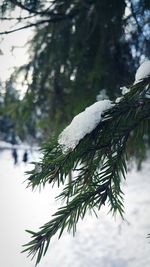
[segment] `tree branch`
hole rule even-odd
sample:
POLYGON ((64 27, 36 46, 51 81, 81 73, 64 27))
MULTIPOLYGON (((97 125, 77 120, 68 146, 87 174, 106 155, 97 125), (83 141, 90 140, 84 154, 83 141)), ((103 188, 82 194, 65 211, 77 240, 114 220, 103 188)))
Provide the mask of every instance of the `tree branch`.
POLYGON ((0 32, 0 35, 4 35, 16 32, 22 30, 29 28, 39 26, 37 25, 41 25, 47 23, 54 22, 52 23, 57 23, 57 22, 68 18, 66 17, 67 18, 63 18, 59 17, 61 18, 55 18, 44 20, 38 21, 35 23, 31 23, 27 25, 14 29, 6 31, 0 32))
POLYGON ((131 87, 129 92, 125 94, 121 101, 106 111, 103 116, 103 120, 99 124, 93 131, 85 136, 79 143, 76 148, 67 154, 63 154, 61 148, 57 142, 52 143, 44 148, 44 156, 42 161, 39 166, 40 170, 35 169, 30 172, 29 183, 33 187, 43 184, 43 186, 49 181, 53 183, 58 182, 58 186, 64 182, 71 169, 77 173, 72 181, 66 185, 62 192, 57 198, 65 200, 67 204, 59 209, 53 216, 53 219, 40 228, 38 232, 27 231, 32 235, 32 240, 26 245, 24 252, 28 252, 32 257, 37 256, 36 265, 40 262, 42 256, 44 256, 50 243, 51 238, 60 230, 59 238, 66 227, 69 232, 72 228, 74 234, 79 218, 83 219, 88 209, 95 212, 95 208, 99 209, 107 202, 110 207, 110 211, 114 213, 118 211, 122 217, 124 211, 123 204, 123 193, 121 187, 121 179, 126 176, 127 168, 126 164, 128 152, 129 142, 134 133, 138 139, 138 130, 142 128, 142 138, 145 130, 141 125, 150 118, 150 99, 146 97, 147 91, 150 92, 149 77, 131 87))
POLYGON ((58 16, 62 15, 61 16, 65 14, 63 14, 57 13, 57 14, 51 11, 50 12, 48 7, 47 9, 42 11, 38 11, 34 9, 31 9, 24 5, 19 1, 15 0, 9 0, 10 2, 16 6, 17 6, 26 11, 30 13, 32 13, 38 15, 42 15, 51 16, 49 15, 57 16, 58 14, 58 16))
POLYGON ((35 22, 37 23, 31 23, 27 25, 14 29, 6 31, 0 32, 0 35, 4 35, 16 32, 22 30, 32 27, 35 27, 42 24, 47 23, 56 23, 63 20, 70 19, 71 19, 78 14, 79 10, 78 9, 74 9, 74 10, 67 14, 59 13, 55 13, 51 11, 47 11, 50 9, 48 8, 47 10, 43 11, 36 11, 25 6, 20 2, 15 0, 9 0, 10 2, 24 10, 28 11, 29 13, 33 13, 33 15, 24 17, 12 18, 4 17, 0 18, 2 20, 18 20, 18 22, 21 21, 32 18, 38 15, 43 15, 50 16, 50 18, 48 19, 40 19, 42 20, 35 22))
POLYGON ((36 14, 34 14, 29 16, 23 17, 13 17, 15 18, 9 17, 0 17, 0 19, 1 21, 6 20, 7 21, 18 20, 19 21, 33 18, 34 17, 38 15, 36 14))
POLYGON ((134 7, 132 1, 130 1, 130 5, 132 16, 134 19, 137 26, 138 32, 141 33, 142 33, 142 29, 139 23, 137 18, 136 13, 134 10, 134 7))

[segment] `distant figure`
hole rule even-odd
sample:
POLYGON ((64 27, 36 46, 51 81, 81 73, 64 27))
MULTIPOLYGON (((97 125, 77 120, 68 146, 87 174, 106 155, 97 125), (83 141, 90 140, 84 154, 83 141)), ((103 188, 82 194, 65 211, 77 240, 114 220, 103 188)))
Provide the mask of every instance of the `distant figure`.
POLYGON ((12 154, 14 161, 15 166, 18 162, 18 154, 16 149, 13 149, 12 154))
POLYGON ((25 164, 28 160, 28 152, 26 150, 23 155, 23 161, 25 164))

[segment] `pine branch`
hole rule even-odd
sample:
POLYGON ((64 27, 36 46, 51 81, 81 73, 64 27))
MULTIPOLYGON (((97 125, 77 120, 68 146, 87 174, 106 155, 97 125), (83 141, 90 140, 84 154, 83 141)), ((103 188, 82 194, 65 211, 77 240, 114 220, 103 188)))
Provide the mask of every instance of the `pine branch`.
POLYGON ((29 9, 21 4, 21 2, 16 1, 12 1, 10 0, 10 2, 11 2, 25 10, 29 11, 29 13, 33 13, 33 15, 25 17, 15 18, 11 18, 3 17, 0 19, 5 20, 18 20, 18 22, 29 19, 29 21, 29 22, 29 23, 24 26, 21 26, 21 27, 6 31, 4 31, 0 32, 0 35, 4 35, 9 34, 22 30, 34 27, 41 25, 43 25, 46 23, 57 23, 66 20, 71 19, 77 15, 79 11, 77 8, 73 10, 67 14, 54 13, 51 11, 44 11, 38 12, 29 9), (49 17, 46 19, 42 19, 42 16, 41 16, 41 20, 37 20, 35 23, 31 22, 30 21, 30 19, 32 19, 32 17, 38 16, 37 15, 46 15, 49 17))
POLYGON ((123 205, 123 193, 121 189, 121 179, 126 177, 127 168, 128 146, 130 138, 133 134, 144 122, 150 118, 150 99, 145 96, 150 89, 149 78, 143 81, 131 87, 131 91, 124 96, 121 101, 105 112, 102 120, 96 128, 91 133, 86 135, 80 142, 75 149, 67 154, 63 154, 61 149, 56 140, 43 148, 44 154, 43 160, 40 162, 30 174, 28 186, 36 187, 44 185, 48 182, 53 183, 64 184, 68 175, 71 170, 76 173, 72 181, 66 184, 62 192, 57 198, 66 202, 65 206, 60 208, 53 216, 52 220, 40 228, 39 232, 28 231, 32 236, 32 241, 25 245, 27 252, 34 257, 37 255, 36 264, 40 263, 41 258, 47 251, 51 238, 60 230, 59 238, 65 229, 72 230, 75 234, 77 222, 79 218, 83 219, 88 209, 94 212, 97 207, 98 211, 106 202, 109 206, 112 213, 118 212, 123 217, 124 210, 123 205))
POLYGON ((13 20, 21 21, 33 18, 38 15, 35 15, 37 14, 23 17, 22 16, 18 17, 0 17, 1 22, 2 21, 6 21, 4 20, 9 21, 15 21, 13 20))
POLYGON ((31 255, 34 257, 37 253, 37 259, 36 264, 38 264, 41 258, 45 254, 47 250, 52 236, 60 229, 60 231, 59 238, 63 232, 63 231, 65 227, 69 232, 73 227, 73 232, 77 231, 76 230, 76 225, 80 217, 81 218, 83 219, 86 212, 89 207, 90 209, 95 206, 98 201, 99 204, 102 200, 102 194, 100 194, 100 188, 98 187, 95 191, 90 190, 90 191, 83 194, 78 194, 72 201, 67 204, 67 206, 60 208, 53 216, 55 217, 51 221, 44 225, 38 233, 35 233, 31 231, 27 231, 32 235, 33 240, 25 246, 27 246, 27 249, 26 249, 22 252, 29 251, 29 255, 31 255))
POLYGON ((49 8, 45 8, 47 9, 40 11, 35 10, 37 9, 29 8, 25 5, 20 2, 22 1, 13 0, 9 0, 9 2, 10 2, 16 6, 20 7, 21 9, 26 11, 30 13, 32 13, 38 15, 46 15, 48 16, 53 15, 55 14, 51 11, 49 11, 49 8))
POLYGON ((71 169, 75 170, 79 163, 84 164, 87 160, 88 166, 91 159, 91 153, 95 153, 92 155, 99 160, 102 156, 110 151, 111 152, 110 148, 112 145, 116 146, 119 140, 136 128, 144 118, 149 118, 149 99, 141 100, 139 101, 140 94, 142 94, 143 88, 146 86, 147 82, 143 83, 140 83, 133 87, 130 93, 124 96, 121 102, 115 105, 112 109, 105 113, 104 118, 96 128, 93 132, 85 136, 85 137, 74 150, 67 154, 63 154, 60 146, 58 145, 57 140, 50 141, 50 143, 46 144, 42 149, 44 156, 42 161, 35 165, 35 169, 29 173, 30 175, 29 182, 29 186, 35 187, 41 184, 45 185, 46 181, 53 182, 64 183, 66 177, 71 169), (111 132, 107 131, 111 128, 111 132), (40 170, 37 173, 36 169, 40 170))
POLYGON ((43 20, 45 19, 35 22, 36 23, 31 23, 21 27, 14 29, 6 31, 4 31, 0 32, 0 35, 4 35, 16 32, 22 30, 34 27, 41 25, 44 25, 46 23, 55 23, 64 19, 65 18, 61 18, 62 17, 58 18, 54 18, 43 20))

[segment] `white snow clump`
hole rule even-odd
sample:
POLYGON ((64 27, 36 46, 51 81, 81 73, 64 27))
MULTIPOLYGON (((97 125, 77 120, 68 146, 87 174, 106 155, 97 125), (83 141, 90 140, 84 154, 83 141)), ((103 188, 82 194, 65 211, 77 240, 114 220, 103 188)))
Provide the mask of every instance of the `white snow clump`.
POLYGON ((65 128, 59 136, 58 138, 58 142, 62 147, 62 152, 65 153, 69 152, 69 151, 74 149, 82 138, 96 128, 96 127, 102 119, 102 115, 106 110, 110 109, 113 105, 110 100, 103 100, 97 102, 90 106, 73 118, 72 122, 65 128))
POLYGON ((115 103, 119 103, 123 98, 123 96, 129 92, 130 92, 130 88, 128 88, 124 86, 122 87, 120 87, 121 92, 122 96, 121 97, 117 97, 115 101, 115 103))
POLYGON ((146 60, 148 61, 143 62, 137 70, 136 73, 135 77, 135 81, 134 84, 136 84, 142 80, 143 79, 149 76, 150 76, 150 60, 146 60))
POLYGON ((98 101, 102 100, 106 99, 105 100, 110 98, 108 96, 106 90, 107 89, 102 89, 96 97, 97 102, 98 101))
POLYGON ((130 88, 128 88, 125 86, 121 87, 120 88, 121 92, 122 90, 122 95, 124 96, 126 94, 130 92, 130 88))

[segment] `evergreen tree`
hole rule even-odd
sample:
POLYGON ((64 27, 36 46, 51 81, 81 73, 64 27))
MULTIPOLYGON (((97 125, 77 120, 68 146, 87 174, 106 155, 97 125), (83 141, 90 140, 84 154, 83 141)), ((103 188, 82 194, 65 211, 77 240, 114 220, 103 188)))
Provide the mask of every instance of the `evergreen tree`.
POLYGON ((28 0, 19 1, 15 0, 6 0, 1 3, 2 19, 10 20, 9 14, 16 6, 27 13, 26 17, 22 16, 14 19, 24 24, 0 34, 6 34, 34 26, 34 36, 30 44, 30 63, 20 69, 26 71, 26 80, 31 75, 31 80, 25 97, 22 102, 24 107, 31 107, 27 110, 22 108, 22 112, 33 119, 33 125, 43 127, 44 140, 52 132, 59 131, 76 114, 95 101, 96 95, 105 88, 110 99, 114 101, 119 92, 120 85, 128 84, 130 91, 123 96, 121 100, 116 103, 102 114, 102 119, 91 132, 87 133, 74 148, 64 153, 57 139, 52 140, 44 145, 43 150, 44 156, 40 163, 35 163, 35 169, 29 173, 29 185, 33 188, 43 186, 47 183, 64 185, 64 188, 58 198, 65 201, 65 205, 58 210, 51 221, 42 226, 38 232, 27 231, 32 235, 32 241, 27 244, 24 250, 33 256, 37 255, 36 264, 47 251, 51 239, 56 232, 60 231, 59 237, 63 233, 64 229, 71 230, 75 233, 78 220, 83 219, 88 209, 94 212, 100 209, 102 205, 108 204, 112 213, 119 212, 123 217, 123 193, 121 189, 121 180, 126 174, 128 160, 135 156, 139 166, 149 144, 149 117, 150 111, 149 98, 150 82, 148 77, 132 86, 134 72, 141 59, 149 56, 148 38, 149 26, 148 22, 149 12, 149 1, 145 0, 140 1, 102 0, 69 1, 59 0, 50 1, 28 0), (76 172, 76 177, 71 178, 71 171, 76 172), (129 15, 124 14, 128 5, 129 15))
MULTIPOLYGON (((15 136, 15 125, 16 115, 14 111, 18 105, 19 101, 19 96, 17 92, 12 85, 11 80, 7 82, 6 81, 5 89, 4 86, 1 86, 1 103, 0 108, 1 124, 0 126, 1 138, 7 141, 11 141, 12 138, 10 137, 15 136)), ((16 123, 17 125, 17 120, 16 123)))
POLYGON ((9 16, 10 12, 14 10, 16 6, 27 15, 20 14, 16 19, 17 23, 21 21, 21 25, 10 30, 2 32, 6 34, 23 28, 34 27, 34 35, 30 43, 30 62, 25 66, 20 69, 27 72, 25 78, 27 81, 28 74, 31 77, 26 97, 30 111, 28 115, 37 119, 35 115, 38 108, 38 124, 43 129, 42 133, 44 138, 48 138, 49 134, 61 130, 73 117, 87 106, 94 102, 99 91, 105 89, 110 98, 114 99, 119 92, 120 86, 132 83, 135 70, 140 61, 141 57, 149 57, 148 34, 149 28, 148 19, 149 5, 146 0, 138 1, 108 0, 64 1, 57 0, 53 1, 29 0, 24 0, 20 1, 14 0, 4 0, 1 5, 2 19, 14 19, 9 16), (124 14, 128 9, 129 15, 124 14))
POLYGON ((36 138, 36 134, 35 129, 36 128, 35 124, 38 123, 36 114, 32 113, 31 114, 29 109, 28 111, 29 99, 26 98, 28 97, 22 99, 20 96, 19 92, 20 91, 15 89, 15 84, 13 80, 13 76, 4 84, 6 85, 1 86, 0 95, 1 99, 0 106, 0 122, 1 120, 0 128, 1 138, 6 141, 14 143, 17 143, 17 140, 19 136, 22 141, 24 140, 28 140, 31 138, 36 138), (29 118, 29 112, 30 114, 30 121, 29 118))

